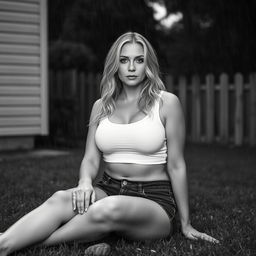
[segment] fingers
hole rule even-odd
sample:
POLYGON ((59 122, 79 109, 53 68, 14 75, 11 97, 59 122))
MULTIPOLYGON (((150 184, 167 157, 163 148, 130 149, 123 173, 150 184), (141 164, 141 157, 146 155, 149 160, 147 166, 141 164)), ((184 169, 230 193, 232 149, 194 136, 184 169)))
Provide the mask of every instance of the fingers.
POLYGON ((96 199, 96 194, 94 190, 93 189, 91 196, 91 202, 92 204, 95 203, 96 199))
POLYGON ((202 232, 201 239, 214 243, 219 243, 219 240, 216 239, 207 234, 203 233, 202 232))
POLYGON ((184 228, 183 229, 183 234, 188 238, 194 240, 202 239, 203 240, 214 243, 218 243, 220 242, 216 239, 205 233, 200 232, 195 229, 190 225, 189 225, 184 228))
POLYGON ((74 191, 72 191, 72 206, 74 212, 76 209, 76 192, 74 191))
POLYGON ((94 203, 96 198, 95 191, 90 189, 86 190, 78 189, 79 190, 74 190, 72 193, 72 203, 73 211, 77 210, 79 214, 82 214, 88 210, 90 203, 94 203))
POLYGON ((85 212, 87 212, 88 208, 89 208, 91 195, 92 191, 88 190, 86 190, 85 193, 85 212))
POLYGON ((84 213, 85 205, 85 193, 84 191, 80 189, 81 190, 77 190, 76 193, 76 199, 77 209, 79 214, 83 214, 84 213))
POLYGON ((218 243, 220 242, 216 239, 210 236, 205 233, 198 232, 193 234, 192 235, 198 239, 199 237, 199 239, 214 243, 218 243))
POLYGON ((72 205, 73 211, 77 210, 79 214, 83 214, 84 210, 84 190, 83 192, 80 188, 80 190, 76 190, 72 191, 72 205))
POLYGON ((191 233, 190 232, 186 234, 186 237, 192 240, 198 240, 198 238, 191 233))

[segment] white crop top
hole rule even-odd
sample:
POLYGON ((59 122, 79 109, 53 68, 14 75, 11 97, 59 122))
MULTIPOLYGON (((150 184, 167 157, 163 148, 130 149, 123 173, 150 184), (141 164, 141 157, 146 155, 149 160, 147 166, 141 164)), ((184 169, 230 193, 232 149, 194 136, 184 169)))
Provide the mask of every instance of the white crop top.
POLYGON ((152 108, 152 114, 146 116, 139 121, 127 124, 120 124, 111 122, 108 117, 107 117, 100 121, 95 134, 95 141, 97 146, 103 153, 103 158, 105 162, 118 163, 152 164, 159 164, 166 163, 167 151, 165 129, 161 121, 159 114, 159 99, 161 96, 163 91, 161 91, 157 100, 152 108))

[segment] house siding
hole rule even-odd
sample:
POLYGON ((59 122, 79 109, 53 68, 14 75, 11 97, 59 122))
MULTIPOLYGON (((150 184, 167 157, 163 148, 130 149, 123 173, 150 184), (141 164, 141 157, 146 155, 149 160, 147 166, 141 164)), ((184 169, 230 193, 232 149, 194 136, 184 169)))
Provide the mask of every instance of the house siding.
POLYGON ((44 135, 48 134, 48 105, 47 70, 47 4, 46 0, 0 0, 0 136, 13 136, 44 135))

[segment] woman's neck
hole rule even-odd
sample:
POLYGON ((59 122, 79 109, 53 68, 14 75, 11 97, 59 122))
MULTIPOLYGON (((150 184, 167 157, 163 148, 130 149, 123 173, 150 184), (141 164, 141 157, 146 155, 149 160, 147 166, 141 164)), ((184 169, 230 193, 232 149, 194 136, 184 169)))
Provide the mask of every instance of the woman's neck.
POLYGON ((137 88, 133 87, 134 88, 123 86, 123 89, 119 97, 120 100, 127 101, 131 101, 138 100, 142 87, 140 86, 135 87, 137 88))

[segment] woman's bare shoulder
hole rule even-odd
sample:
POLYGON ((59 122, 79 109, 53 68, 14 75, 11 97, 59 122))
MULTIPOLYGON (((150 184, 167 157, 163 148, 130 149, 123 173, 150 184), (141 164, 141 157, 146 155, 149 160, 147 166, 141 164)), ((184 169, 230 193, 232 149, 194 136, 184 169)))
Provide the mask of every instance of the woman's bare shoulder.
POLYGON ((100 98, 96 100, 93 105, 91 111, 90 120, 94 120, 99 114, 101 110, 102 105, 102 101, 101 98, 100 98))
POLYGON ((92 112, 98 112, 102 105, 102 101, 100 97, 99 99, 97 99, 94 103, 92 108, 92 112))
POLYGON ((164 91, 163 90, 162 96, 163 104, 163 108, 169 110, 169 112, 172 108, 172 110, 180 107, 180 102, 178 97, 174 94, 170 92, 164 91))

